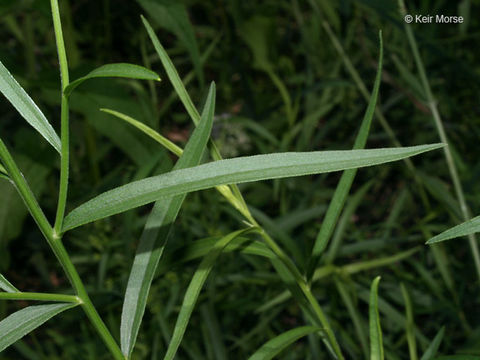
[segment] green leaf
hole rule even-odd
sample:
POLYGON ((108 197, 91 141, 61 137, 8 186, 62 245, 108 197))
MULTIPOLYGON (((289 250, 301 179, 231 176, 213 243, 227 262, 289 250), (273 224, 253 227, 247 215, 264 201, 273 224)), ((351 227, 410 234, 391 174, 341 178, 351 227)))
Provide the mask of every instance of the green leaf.
POLYGON ((229 234, 217 241, 213 247, 203 259, 193 276, 185 295, 175 326, 171 341, 170 342, 164 360, 170 360, 174 359, 175 355, 182 340, 187 326, 201 290, 216 260, 226 246, 233 240, 239 236, 244 235, 248 232, 256 230, 256 228, 250 228, 236 231, 229 234))
POLYGON ((183 43, 189 53, 193 65, 201 86, 203 89, 204 83, 204 78, 203 74, 199 48, 195 35, 195 31, 189 18, 186 6, 179 1, 165 0, 138 0, 146 11, 155 21, 158 25, 174 33, 177 38, 183 43))
POLYGON ((181 101, 185 107, 188 113, 195 125, 199 122, 200 116, 189 95, 184 86, 180 77, 167 53, 161 44, 159 40, 151 26, 147 20, 142 16, 141 17, 142 21, 145 27, 157 53, 158 54, 168 76, 175 90, 181 101))
MULTIPOLYGON (((148 218, 138 246, 134 262, 129 277, 122 311, 121 324, 121 350, 128 359, 134 347, 145 309, 149 291, 155 272, 169 236, 170 230, 176 218, 186 194, 176 194, 178 195, 157 202, 148 218)), ((212 82, 200 123, 193 133, 174 169, 180 169, 200 163, 203 154, 210 135, 213 122, 215 103, 215 84, 212 82)))
MULTIPOLYGON (((345 170, 341 177, 327 211, 320 230, 315 241, 312 253, 311 263, 309 267, 310 276, 312 275, 318 263, 320 256, 327 246, 344 205, 358 169, 345 170)), ((383 57, 383 45, 381 31, 379 34, 379 45, 380 51, 377 72, 371 97, 358 134, 354 144, 353 149, 363 149, 366 143, 369 131, 374 114, 378 96, 381 81, 383 57)))
POLYGON ((7 172, 5 168, 4 168, 2 164, 0 164, 0 172, 5 173, 3 174, 7 174, 7 172))
POLYGON ((45 116, 34 102, 0 61, 0 91, 16 109, 25 120, 34 128, 60 153, 61 151, 61 142, 59 137, 48 121, 45 116))
POLYGON ((0 276, 0 289, 1 289, 7 292, 12 293, 19 292, 19 290, 12 285, 1 273, 0 276))
POLYGON ((303 153, 279 153, 236 158, 216 161, 185 169, 177 170, 164 174, 129 183, 104 193, 85 203, 75 209, 65 218, 63 232, 84 224, 122 212, 157 200, 161 198, 206 189, 223 184, 230 184, 270 179, 322 173, 374 165, 398 160, 442 147, 443 143, 410 147, 362 150, 311 152, 303 153))
POLYGON ((406 321, 406 333, 407 341, 409 349, 410 360, 418 360, 416 343, 414 331, 415 327, 413 313, 413 309, 410 297, 407 289, 403 283, 400 283, 401 290, 403 298, 405 303, 406 321))
POLYGON ((373 280, 370 293, 369 314, 369 321, 370 343, 371 352, 370 357, 371 360, 384 360, 384 354, 382 337, 382 333, 379 316, 378 305, 378 286, 380 279, 380 275, 373 280))
POLYGON ((299 339, 305 336, 310 334, 322 330, 318 327, 312 326, 302 326, 285 332, 268 341, 261 347, 252 355, 250 356, 248 360, 268 360, 272 359, 282 351, 290 345, 299 339))
POLYGON ((40 326, 51 318, 68 309, 75 307, 78 304, 64 303, 59 304, 37 305, 27 307, 12 314, 0 322, 0 352, 33 330, 40 326))
POLYGON ((421 359, 422 360, 432 360, 433 358, 436 354, 441 343, 443 339, 445 329, 446 328, 442 327, 428 347, 421 359))
POLYGON ((64 95, 69 96, 75 88, 85 81, 90 79, 108 77, 115 77, 159 81, 161 80, 158 74, 142 66, 125 63, 115 63, 113 64, 106 64, 92 71, 85 76, 78 79, 70 83, 64 90, 64 95))
POLYGON ((470 235, 475 233, 480 232, 480 215, 474 218, 456 226, 445 231, 435 236, 427 241, 426 244, 432 244, 443 241, 453 239, 459 237, 470 235))
POLYGON ((100 109, 100 111, 110 114, 130 124, 138 129, 156 141, 170 151, 176 155, 180 157, 184 149, 182 149, 171 141, 160 134, 159 133, 143 123, 129 116, 114 110, 106 109, 100 109))

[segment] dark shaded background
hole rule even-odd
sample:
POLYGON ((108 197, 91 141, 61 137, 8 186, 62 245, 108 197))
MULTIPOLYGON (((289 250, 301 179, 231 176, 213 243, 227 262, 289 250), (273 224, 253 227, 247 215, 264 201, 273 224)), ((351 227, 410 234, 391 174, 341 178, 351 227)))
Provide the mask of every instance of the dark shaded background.
MULTIPOLYGON (((136 179, 169 170, 175 160, 158 145, 124 123, 98 111, 101 106, 116 109, 141 120, 180 145, 184 145, 192 128, 189 118, 176 98, 139 18, 143 13, 152 23, 182 77, 188 76, 187 88, 196 104, 202 104, 210 81, 217 82, 217 115, 213 134, 224 157, 273 152, 350 149, 367 104, 322 24, 327 23, 368 89, 372 88, 378 59, 378 30, 383 31, 385 57, 379 107, 403 146, 439 142, 430 112, 418 90, 419 78, 395 1, 255 0, 182 1, 166 0, 113 1, 61 0, 63 23, 72 80, 105 63, 126 62, 145 65, 162 75, 161 84, 111 79, 90 81, 77 89, 71 100, 71 180, 68 210, 104 191, 136 179), (282 98, 279 86, 285 89, 286 98, 282 98)), ((316 296, 324 307, 349 359, 363 358, 350 316, 335 284, 341 282, 348 290, 365 326, 368 320, 366 291, 375 275, 383 275, 379 294, 391 306, 381 311, 387 359, 409 359, 403 321, 404 307, 398 284, 403 281, 411 292, 420 354, 443 325, 446 331, 441 353, 480 353, 478 282, 467 241, 461 238, 437 247, 437 255, 423 244, 427 238, 457 223, 460 217, 443 154, 438 150, 413 159, 428 199, 428 206, 422 203, 411 172, 401 162, 359 171, 347 203, 348 210, 336 234, 340 240, 335 266, 382 258, 419 246, 415 255, 387 267, 377 267, 348 276, 342 272, 315 283, 316 296), (362 195, 362 187, 370 181, 370 188, 362 195)), ((261 307, 284 290, 280 281, 266 260, 231 252, 221 257, 199 300, 178 358, 185 359, 245 359, 271 337, 306 322, 292 299, 262 311, 261 307)), ((428 77, 441 112, 469 204, 474 214, 480 214, 480 171, 479 150, 480 128, 479 1, 406 1, 411 14, 464 15, 465 24, 413 24, 428 77)), ((241 226, 241 218, 213 190, 189 195, 181 211, 169 245, 172 259, 161 266, 151 292, 134 359, 162 358, 186 287, 198 261, 180 262, 183 247, 203 238, 222 235, 241 226)), ((54 127, 59 130, 59 71, 48 0, 3 0, 0 5, 0 59, 43 110, 54 127)), ((136 246, 149 206, 73 230, 64 241, 108 327, 118 336, 122 299, 136 246)), ((254 216, 276 237, 290 239, 296 245, 295 261, 302 269, 322 221, 323 214, 338 181, 339 173, 241 185, 254 216)), ((0 271, 23 291, 68 292, 69 284, 11 184, 0 179, 0 271)), ((7 101, 0 100, 0 136, 8 144, 49 218, 53 220, 57 198, 59 163, 55 152, 22 120, 7 101)), ((62 314, 0 355, 1 359, 106 359, 110 357, 78 309, 62 314)), ((300 342, 282 355, 284 359, 328 359, 325 349, 314 338, 300 342)), ((394 146, 382 126, 374 119, 367 148, 394 146)), ((0 318, 27 304, 0 302, 0 318)))

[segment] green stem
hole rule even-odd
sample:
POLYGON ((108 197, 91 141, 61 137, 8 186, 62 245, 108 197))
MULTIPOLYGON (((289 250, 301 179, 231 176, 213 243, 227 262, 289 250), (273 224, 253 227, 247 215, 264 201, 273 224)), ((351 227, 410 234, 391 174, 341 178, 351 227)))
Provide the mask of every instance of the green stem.
POLYGON ((44 236, 47 237, 51 235, 51 226, 39 205, 34 195, 25 179, 13 159, 10 153, 2 140, 0 138, 0 157, 4 165, 9 176, 13 182, 32 216, 36 222, 44 236))
MULTIPOLYGON (((260 233, 265 242, 276 255, 279 260, 285 265, 295 280, 312 309, 314 314, 321 325, 326 334, 332 348, 336 355, 340 359, 344 359, 338 343, 327 319, 321 307, 312 292, 310 287, 298 269, 292 261, 269 235, 260 227, 260 233)), ((255 226, 259 226, 257 223, 255 226)))
POLYGON ((59 60, 61 79, 62 96, 61 101, 61 166, 60 175, 59 196, 55 222, 54 228, 56 233, 60 234, 64 216, 68 189, 69 167, 69 109, 68 100, 63 91, 69 84, 69 78, 68 65, 64 42, 59 9, 58 0, 51 0, 51 6, 56 42, 57 49, 59 60))
MULTIPOLYGON (((405 23, 404 25, 408 40, 413 53, 414 58, 419 74, 422 85, 424 89, 428 106, 432 114, 437 131, 442 143, 449 144, 441 117, 438 110, 437 103, 433 95, 426 73, 411 26, 405 23)), ((447 164, 461 210, 464 222, 471 219, 471 214, 466 202, 463 190, 458 173, 450 148, 447 146, 443 148, 447 164)), ((480 253, 475 235, 471 234, 468 238, 478 276, 480 280, 480 253)), ((403 0, 399 0, 400 9, 403 17, 407 14, 403 0)))
MULTIPOLYGON (((64 248, 60 234, 64 216, 68 189, 69 165, 69 112, 68 99, 63 92, 69 83, 68 65, 63 36, 59 9, 58 0, 51 0, 51 7, 58 54, 60 67, 62 91, 61 108, 61 169, 60 178, 59 197, 54 228, 52 229, 48 223, 44 224, 43 218, 45 217, 38 206, 40 213, 32 213, 33 217, 46 229, 43 232, 49 244, 64 270, 78 297, 87 316, 104 342, 111 352, 115 359, 125 359, 118 345, 97 312, 86 291, 82 281, 65 248, 64 248), (39 217, 40 221, 36 219, 39 217)), ((30 199, 34 199, 33 194, 30 193, 30 199)), ((19 183, 22 183, 21 178, 19 183)))
POLYGON ((120 349, 109 331, 97 313, 71 260, 61 241, 60 237, 56 236, 53 229, 45 216, 29 186, 10 154, 2 140, 0 138, 0 157, 9 175, 25 203, 30 213, 39 227, 65 272, 76 293, 85 312, 101 337, 116 359, 124 359, 120 349))
POLYGON ((19 292, 17 293, 0 293, 0 300, 25 300, 42 301, 65 302, 69 302, 79 304, 83 302, 78 296, 59 294, 44 293, 24 292, 19 292))

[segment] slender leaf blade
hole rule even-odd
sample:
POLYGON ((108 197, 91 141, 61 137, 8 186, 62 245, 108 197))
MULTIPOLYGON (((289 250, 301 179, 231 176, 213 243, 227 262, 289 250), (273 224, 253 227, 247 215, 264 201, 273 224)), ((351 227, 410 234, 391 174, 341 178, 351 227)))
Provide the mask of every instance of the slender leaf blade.
POLYGON ((299 339, 305 336, 310 334, 321 330, 321 328, 313 326, 302 326, 285 332, 281 334, 270 340, 260 347, 255 353, 250 356, 248 360, 268 360, 272 359, 282 351, 290 345, 299 339))
MULTIPOLYGON (((309 267, 310 277, 313 273, 318 263, 319 258, 321 254, 325 249, 332 234, 341 212, 343 208, 347 197, 358 169, 351 169, 345 171, 342 175, 331 200, 326 214, 320 230, 315 241, 312 253, 311 263, 309 267)), ((383 44, 381 32, 379 34, 379 45, 380 51, 377 72, 372 93, 358 134, 354 144, 353 149, 363 149, 367 141, 369 131, 375 111, 382 75, 383 53, 383 44)))
POLYGON ((452 239, 459 237, 466 236, 479 232, 480 232, 480 216, 471 219, 463 223, 453 227, 433 237, 426 242, 426 244, 432 244, 452 239))
POLYGON ((157 142, 176 155, 180 157, 184 149, 182 149, 171 141, 163 136, 159 133, 150 127, 139 121, 127 115, 117 111, 109 109, 100 109, 100 111, 107 113, 116 117, 128 123, 136 128, 157 142))
MULTIPOLYGON (((122 312, 120 334, 121 332, 121 348, 124 355, 129 359, 133 350, 144 313, 150 287, 157 267, 168 239, 171 227, 175 220, 185 197, 184 193, 156 202, 144 228, 131 270, 126 290, 122 312)), ((185 148, 183 154, 177 162, 174 169, 179 169, 198 164, 201 160, 209 138, 213 122, 215 103, 215 84, 212 82, 200 123, 193 133, 185 148)))
POLYGON ((384 355, 382 333, 379 316, 378 305, 378 286, 380 279, 380 275, 373 280, 370 293, 369 314, 369 321, 370 343, 370 350, 371 348, 370 359, 373 360, 384 360, 384 355))
POLYGON ((249 228, 230 233, 216 242, 213 247, 201 262, 198 268, 194 274, 185 294, 184 298, 176 323, 173 334, 166 353, 164 360, 173 360, 180 344, 182 340, 192 313, 203 285, 205 282, 218 257, 227 245, 236 238, 256 229, 254 228, 249 228))
POLYGON ((1 273, 0 276, 0 289, 4 290, 6 292, 12 293, 19 292, 19 290, 12 285, 1 273))
POLYGON ((82 77, 70 83, 64 90, 64 95, 69 96, 75 88, 87 80, 96 78, 113 77, 127 78, 143 80, 148 80, 159 81, 161 80, 158 74, 142 66, 126 63, 115 63, 111 64, 108 64, 101 66, 82 77))
POLYGON ((187 91, 184 86, 182 81, 175 67, 164 48, 161 44, 153 29, 148 21, 142 16, 141 17, 142 21, 152 42, 157 53, 158 54, 168 76, 176 92, 187 111, 193 122, 196 124, 200 121, 200 116, 187 91))
POLYGON ((409 348, 410 360, 418 360, 416 341, 414 331, 415 327, 413 313, 413 308, 410 297, 409 293, 405 285, 402 282, 400 285, 402 294, 405 303, 406 325, 405 323, 406 331, 407 342, 409 348))
POLYGON ((18 83, 0 60, 0 91, 15 108, 26 121, 34 128, 54 147, 57 152, 61 153, 61 141, 57 134, 44 115, 35 103, 25 91, 18 83))
POLYGON ((439 348, 444 336, 445 329, 446 328, 442 327, 428 347, 421 359, 422 360, 432 360, 436 354, 439 348))
POLYGON ((27 307, 12 314, 0 322, 0 352, 35 329, 40 326, 51 318, 68 309, 75 307, 78 304, 64 303, 59 304, 37 305, 27 307))
POLYGON ((410 147, 361 150, 335 151, 296 153, 281 153, 243 157, 216 161, 189 168, 177 170, 164 174, 129 183, 104 193, 77 207, 65 218, 63 232, 84 224, 134 208, 157 200, 163 197, 172 196, 205 189, 224 184, 230 184, 330 172, 379 164, 398 160, 442 147, 443 143, 410 147))
POLYGON ((198 43, 195 36, 195 31, 189 18, 186 6, 180 2, 176 1, 163 1, 139 0, 140 3, 149 14, 155 21, 159 25, 173 32, 176 36, 182 42, 189 53, 201 87, 203 88, 205 82, 202 69, 202 65, 198 43))

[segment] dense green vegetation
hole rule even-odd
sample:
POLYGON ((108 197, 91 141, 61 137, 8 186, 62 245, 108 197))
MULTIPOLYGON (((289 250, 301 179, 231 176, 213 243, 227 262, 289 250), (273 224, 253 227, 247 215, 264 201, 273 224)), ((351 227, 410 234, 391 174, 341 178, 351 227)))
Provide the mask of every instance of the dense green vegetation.
POLYGON ((5 0, 0 3, 0 92, 0 288, 0 352, 0 359, 272 359, 480 359, 480 320, 479 301, 480 257, 475 233, 480 230, 480 166, 477 149, 480 130, 479 0, 452 2, 437 0, 404 1, 252 0, 199 0, 74 1, 52 0, 5 0), (404 14, 464 16, 463 24, 404 24, 404 14))

